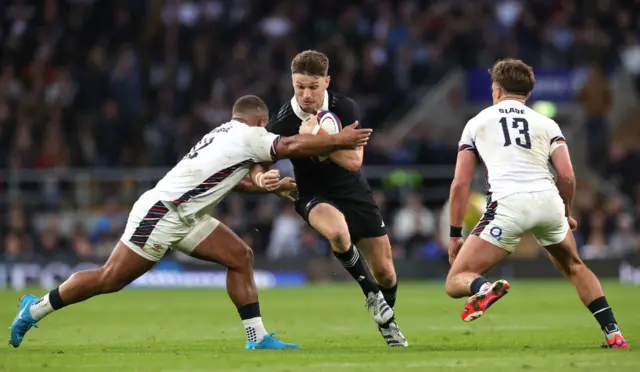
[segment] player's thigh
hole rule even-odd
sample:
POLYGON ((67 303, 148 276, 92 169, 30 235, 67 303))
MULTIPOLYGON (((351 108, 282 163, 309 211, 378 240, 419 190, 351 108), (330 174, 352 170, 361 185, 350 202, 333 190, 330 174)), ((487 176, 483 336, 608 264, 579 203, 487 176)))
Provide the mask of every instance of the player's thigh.
POLYGON ((184 237, 175 245, 175 249, 179 250, 195 258, 211 262, 215 262, 231 269, 251 268, 253 264, 253 254, 249 246, 227 226, 210 216, 204 215, 198 221, 184 237))
POLYGON ((484 274, 511 254, 519 242, 524 232, 522 227, 517 222, 517 207, 513 200, 509 201, 505 199, 489 203, 483 216, 464 243, 449 272, 449 277, 462 272, 472 272, 480 274, 484 274))
POLYGON ((349 229, 344 215, 331 201, 320 198, 314 198, 310 200, 301 200, 296 203, 296 209, 311 226, 334 245, 350 246, 351 242, 351 237, 349 233, 349 229))
POLYGON ((147 192, 135 203, 130 214, 123 234, 121 238, 121 242, 134 252, 147 260, 156 262, 160 260, 171 247, 180 240, 190 230, 180 218, 177 212, 170 211, 168 207, 161 201, 158 200, 153 192, 147 192))
POLYGON ((448 274, 448 279, 458 274, 468 272, 484 275, 492 268, 503 260, 508 257, 509 252, 475 235, 470 235, 465 241, 453 263, 448 274))
MULTIPOLYGON (((372 248, 381 248, 390 250, 389 238, 385 238, 387 234, 386 228, 379 209, 372 199, 370 202, 336 201, 336 206, 343 212, 352 240, 356 245, 360 246, 365 239, 372 243, 372 248)), ((364 242, 364 249, 369 247, 364 242)))
POLYGON ((115 287, 114 291, 127 285, 148 271, 152 269, 156 262, 145 258, 132 250, 120 240, 106 262, 101 269, 101 280, 106 283, 112 283, 115 287))

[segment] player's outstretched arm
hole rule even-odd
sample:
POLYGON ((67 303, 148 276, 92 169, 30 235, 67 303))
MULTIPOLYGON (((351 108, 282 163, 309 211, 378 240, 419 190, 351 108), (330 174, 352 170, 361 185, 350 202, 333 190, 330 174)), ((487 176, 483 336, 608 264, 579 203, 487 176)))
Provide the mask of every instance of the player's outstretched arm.
POLYGON ((576 180, 568 148, 564 142, 565 141, 557 141, 559 146, 555 148, 551 155, 551 163, 557 174, 556 184, 561 197, 565 205, 565 214, 570 220, 571 218, 572 203, 576 187, 576 180))
POLYGON ((461 233, 465 214, 468 206, 470 187, 477 163, 477 155, 472 151, 461 150, 458 152, 454 177, 450 189, 450 199, 449 212, 450 225, 452 230, 449 248, 449 257, 450 263, 452 263, 462 245, 461 233), (458 230, 456 234, 452 233, 454 229, 458 230))
POLYGON ((462 227, 464 218, 468 204, 469 195, 471 182, 474 174, 477 162, 477 156, 471 151, 458 151, 455 173, 450 189, 450 225, 458 227, 462 227))
POLYGON ((356 129, 357 122, 344 128, 340 133, 333 135, 317 136, 304 134, 288 137, 282 137, 275 149, 276 159, 303 157, 308 157, 318 155, 336 150, 352 149, 366 145, 372 132, 372 129, 356 129))

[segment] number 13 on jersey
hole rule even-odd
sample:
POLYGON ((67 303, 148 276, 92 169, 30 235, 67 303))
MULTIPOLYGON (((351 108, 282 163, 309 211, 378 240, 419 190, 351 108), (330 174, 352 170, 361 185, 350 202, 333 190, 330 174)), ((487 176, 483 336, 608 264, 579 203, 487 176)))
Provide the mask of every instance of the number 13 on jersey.
POLYGON ((503 117, 499 120, 502 126, 505 141, 504 143, 504 147, 509 147, 512 143, 510 129, 517 129, 518 137, 516 137, 515 142, 520 147, 527 149, 531 149, 531 143, 529 131, 529 125, 527 120, 523 118, 517 117, 512 118, 510 126, 507 117, 503 117))

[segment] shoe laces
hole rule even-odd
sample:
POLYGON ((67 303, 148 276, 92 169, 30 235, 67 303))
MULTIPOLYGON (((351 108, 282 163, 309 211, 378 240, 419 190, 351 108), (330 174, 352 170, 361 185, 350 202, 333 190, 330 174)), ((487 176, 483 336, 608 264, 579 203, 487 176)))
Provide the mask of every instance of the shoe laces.
POLYGON ((379 298, 372 292, 370 292, 367 297, 366 302, 366 307, 370 309, 374 309, 377 311, 380 303, 379 298))

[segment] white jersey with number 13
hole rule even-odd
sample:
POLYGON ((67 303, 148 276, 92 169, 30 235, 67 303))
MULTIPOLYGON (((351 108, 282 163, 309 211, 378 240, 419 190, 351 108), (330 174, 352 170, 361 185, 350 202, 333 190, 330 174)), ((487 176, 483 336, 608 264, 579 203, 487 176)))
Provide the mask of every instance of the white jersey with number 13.
POLYGON ((557 190, 549 165, 550 156, 556 148, 564 144, 564 138, 558 125, 555 121, 540 114, 516 100, 505 100, 482 111, 465 125, 459 145, 459 151, 471 151, 476 152, 484 164, 487 178, 487 190, 493 200, 498 200, 515 193, 524 192, 536 192, 550 190, 557 190))

